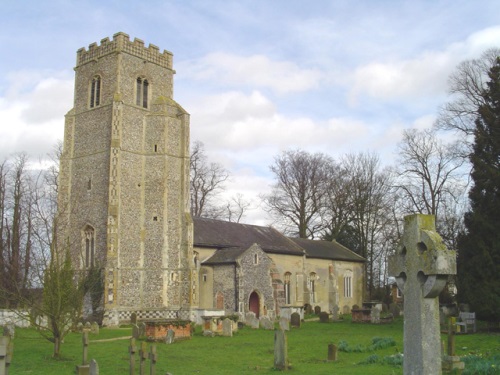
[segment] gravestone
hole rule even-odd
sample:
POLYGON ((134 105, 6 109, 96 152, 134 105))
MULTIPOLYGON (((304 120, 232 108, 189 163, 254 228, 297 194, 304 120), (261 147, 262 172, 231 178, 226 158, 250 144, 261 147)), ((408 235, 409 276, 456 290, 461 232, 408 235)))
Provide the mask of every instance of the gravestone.
POLYGON ((7 335, 0 337, 0 375, 8 375, 10 365, 12 357, 13 347, 12 339, 7 335))
POLYGON ((332 320, 335 321, 339 319, 339 307, 338 305, 334 305, 332 309, 332 320))
POLYGON ((157 354, 156 345, 152 345, 150 348, 150 353, 149 351, 148 357, 150 361, 150 375, 155 375, 156 366, 157 360, 157 354))
POLYGON ((287 370, 289 366, 288 365, 287 343, 287 339, 285 331, 281 330, 275 330, 274 343, 274 368, 280 370, 287 370))
POLYGON ((77 325, 77 332, 81 333, 83 331, 83 327, 84 327, 82 322, 78 322, 77 325))
POLYGON ((91 331, 89 331, 93 334, 97 334, 98 336, 99 332, 99 325, 95 322, 94 321, 91 325, 91 331))
POLYGON ((139 339, 140 335, 140 330, 137 324, 132 324, 132 337, 135 339, 139 339))
POLYGON ((292 313, 290 323, 290 324, 292 328, 300 328, 301 323, 300 314, 296 312, 292 313))
POLYGON ((343 308, 343 309, 342 313, 345 314, 349 314, 350 312, 350 307, 348 305, 344 305, 343 308))
POLYGON ((321 307, 319 306, 315 306, 314 310, 314 314, 317 315, 319 315, 321 312, 321 307))
POLYGON ((222 325, 222 334, 223 336, 232 337, 233 335, 233 322, 229 319, 227 318, 223 320, 222 325))
POLYGON ((10 323, 3 326, 3 336, 7 336, 11 338, 12 339, 14 339, 15 333, 15 325, 10 323))
POLYGON ((288 318, 284 317, 280 317, 279 322, 279 326, 281 330, 285 331, 289 331, 290 329, 290 321, 288 318))
POLYGON ((136 350, 137 350, 135 342, 135 338, 131 338, 130 340, 129 351, 129 373, 130 375, 134 375, 135 371, 135 358, 136 350))
POLYGON ((137 324, 137 315, 135 312, 131 314, 131 316, 130 320, 131 324, 137 324))
POLYGON ((86 322, 84 325, 84 330, 89 331, 90 333, 91 329, 91 324, 90 322, 86 322))
POLYGON ((145 337, 146 335, 146 324, 143 322, 141 322, 138 324, 137 325, 139 329, 139 338, 145 337))
POLYGON ((404 375, 425 375, 429 374, 438 375, 442 374, 441 363, 441 349, 439 319, 439 302, 437 297, 446 284, 449 275, 456 274, 456 253, 447 249, 439 235, 435 230, 435 219, 433 215, 406 215, 403 235, 394 255, 389 258, 389 275, 395 276, 397 284, 404 296, 404 375))
POLYGON ((171 329, 170 328, 167 332, 167 334, 165 340, 166 344, 172 344, 174 342, 175 338, 175 331, 171 329))
POLYGON ((371 322, 372 323, 376 324, 380 323, 380 310, 377 306, 373 306, 371 310, 370 316, 371 322))
POLYGON ((395 317, 399 317, 401 314, 401 310, 398 304, 396 303, 391 303, 389 306, 389 310, 391 314, 395 317))
POLYGON ((328 346, 328 351, 327 360, 328 362, 337 360, 337 347, 335 344, 331 343, 328 346))
POLYGON ((96 360, 94 359, 93 358, 90 362, 90 366, 89 364, 90 370, 89 375, 99 375, 99 367, 96 360))
POLYGON ((274 328, 274 324, 270 319, 269 317, 265 316, 260 318, 260 327, 267 330, 273 330, 274 328))
POLYGON ((253 312, 248 312, 245 316, 245 320, 246 324, 255 329, 259 328, 259 320, 253 312))
POLYGON ((88 331, 84 330, 82 334, 82 344, 83 348, 82 353, 82 365, 77 365, 76 368, 76 374, 79 375, 88 375, 90 370, 90 366, 88 362, 88 344, 89 346, 88 331))
POLYGON ((329 323, 329 315, 328 313, 323 311, 319 315, 319 321, 322 323, 329 323))

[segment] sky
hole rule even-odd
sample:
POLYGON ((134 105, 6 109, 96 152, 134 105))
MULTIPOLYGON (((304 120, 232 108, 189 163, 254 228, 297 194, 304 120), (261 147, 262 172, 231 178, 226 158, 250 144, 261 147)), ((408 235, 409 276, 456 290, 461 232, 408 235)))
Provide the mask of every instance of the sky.
POLYGON ((460 61, 479 57, 487 48, 500 47, 500 17, 497 0, 414 0, 410 1, 380 0, 301 1, 297 0, 122 1, 3 0, 0 18, 0 161, 19 152, 27 152, 33 160, 43 159, 63 136, 64 116, 72 107, 76 51, 120 31, 174 54, 174 99, 191 114, 191 140, 203 142, 209 160, 222 164, 232 175, 226 186, 226 198, 240 193, 254 204, 242 221, 264 225, 270 222, 260 206, 259 194, 268 192, 274 180, 269 168, 277 155, 285 150, 301 149, 312 153, 323 152, 337 159, 348 153, 375 152, 385 166, 394 163, 397 145, 405 129, 431 127, 441 106, 449 99, 446 80, 460 61))

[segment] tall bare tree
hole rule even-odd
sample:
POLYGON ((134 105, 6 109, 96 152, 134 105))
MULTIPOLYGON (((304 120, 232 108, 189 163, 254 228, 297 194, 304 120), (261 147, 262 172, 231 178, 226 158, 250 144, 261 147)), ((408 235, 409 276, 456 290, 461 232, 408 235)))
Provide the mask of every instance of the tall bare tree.
POLYGON ((276 180, 271 193, 262 197, 268 211, 279 222, 280 220, 285 232, 303 238, 313 238, 319 235, 323 226, 321 216, 325 203, 331 170, 330 165, 333 161, 329 156, 321 153, 312 154, 301 150, 290 150, 284 152, 275 158, 274 164, 270 166, 276 180))
POLYGON ((192 147, 190 161, 190 184, 191 206, 191 214, 195 217, 220 217, 224 211, 217 203, 220 194, 224 189, 224 183, 229 179, 229 173, 220 163, 208 162, 205 152, 204 146, 202 142, 195 142, 192 147))
POLYGON ((398 146, 398 157, 396 171, 397 176, 396 187, 400 190, 403 200, 408 203, 404 209, 407 213, 420 213, 438 216, 444 208, 445 204, 463 198, 465 186, 463 179, 465 173, 461 169, 465 159, 458 157, 456 144, 445 144, 439 140, 435 131, 410 129, 403 132, 403 139, 398 146))

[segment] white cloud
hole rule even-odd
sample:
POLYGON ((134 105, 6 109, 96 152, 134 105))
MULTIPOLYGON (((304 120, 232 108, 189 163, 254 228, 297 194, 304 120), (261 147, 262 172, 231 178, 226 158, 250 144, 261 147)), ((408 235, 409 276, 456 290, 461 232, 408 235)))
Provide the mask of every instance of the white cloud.
POLYGON ((424 51, 413 59, 392 61, 374 61, 359 67, 354 71, 353 86, 350 92, 350 103, 355 105, 359 96, 365 94, 374 98, 386 100, 391 100, 402 98, 409 100, 438 95, 446 91, 448 77, 458 63, 464 59, 477 57, 488 48, 498 46, 500 38, 500 26, 482 30, 473 34, 463 42, 452 44, 442 51, 424 51))
POLYGON ((263 55, 241 56, 220 52, 209 54, 200 60, 188 62, 179 62, 178 68, 184 71, 184 75, 196 80, 210 80, 215 83, 219 83, 231 85, 244 85, 251 88, 268 88, 279 93, 301 92, 316 88, 319 84, 323 74, 319 70, 311 69, 307 69, 300 67, 294 63, 286 61, 274 61, 263 55))

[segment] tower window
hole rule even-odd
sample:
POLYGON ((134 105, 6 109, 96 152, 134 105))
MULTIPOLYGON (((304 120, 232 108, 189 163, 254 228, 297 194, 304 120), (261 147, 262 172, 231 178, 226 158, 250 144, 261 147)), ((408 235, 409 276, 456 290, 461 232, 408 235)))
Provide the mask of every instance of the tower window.
POLYGON ((85 230, 84 231, 84 238, 85 260, 85 268, 89 268, 95 265, 95 235, 93 227, 87 226, 85 230))
POLYGON ((141 106, 144 108, 148 108, 148 90, 149 84, 147 80, 143 78, 139 77, 138 79, 137 77, 136 88, 136 105, 141 106))
POLYGON ((286 304, 290 304, 291 303, 290 288, 290 284, 291 274, 290 272, 286 272, 284 276, 284 284, 285 298, 285 302, 286 304))
POLYGON ((96 107, 100 105, 100 100, 101 84, 101 80, 100 76, 95 76, 92 80, 91 84, 90 101, 90 108, 92 108, 96 107))

